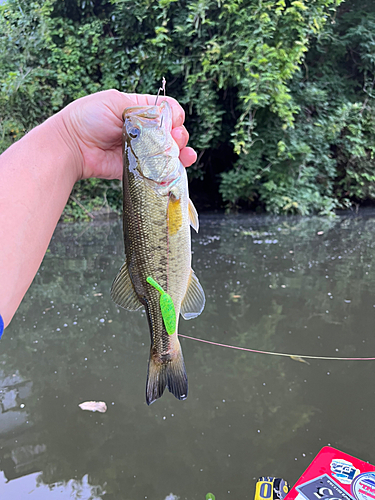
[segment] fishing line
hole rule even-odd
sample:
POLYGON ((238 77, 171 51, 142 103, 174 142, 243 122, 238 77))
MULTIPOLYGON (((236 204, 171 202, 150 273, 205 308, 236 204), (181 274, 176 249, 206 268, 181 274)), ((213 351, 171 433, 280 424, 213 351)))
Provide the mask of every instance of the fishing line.
POLYGON ((238 350, 261 354, 294 358, 311 359, 321 360, 354 361, 374 361, 375 357, 341 357, 319 356, 296 354, 292 354, 277 352, 258 350, 230 345, 218 343, 185 335, 179 334, 179 337, 183 337, 192 340, 222 347, 238 350))

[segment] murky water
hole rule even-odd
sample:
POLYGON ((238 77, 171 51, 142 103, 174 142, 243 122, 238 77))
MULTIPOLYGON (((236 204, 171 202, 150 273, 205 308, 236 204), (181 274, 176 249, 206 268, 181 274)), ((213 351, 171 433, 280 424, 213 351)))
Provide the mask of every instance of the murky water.
MULTIPOLYGON (((322 446, 329 444, 375 464, 374 417, 375 411, 374 362, 312 361, 308 364, 287 358, 243 352, 181 339, 189 380, 189 398, 181 403, 168 393, 148 408, 145 402, 145 385, 150 343, 146 315, 119 310, 109 297, 109 287, 123 260, 121 224, 117 222, 58 227, 39 273, 13 321, 0 342, 0 499, 176 499, 203 500, 209 491, 218 498, 253 499, 255 478, 261 475, 277 475, 294 483, 322 446), (109 410, 103 414, 82 411, 77 404, 88 400, 105 401, 109 410)), ((193 235, 193 266, 206 292, 207 302, 203 315, 193 321, 180 321, 180 333, 217 342, 257 349, 298 354, 354 357, 375 355, 375 217, 368 213, 358 217, 349 216, 331 220, 321 219, 202 216, 200 235, 193 235)))

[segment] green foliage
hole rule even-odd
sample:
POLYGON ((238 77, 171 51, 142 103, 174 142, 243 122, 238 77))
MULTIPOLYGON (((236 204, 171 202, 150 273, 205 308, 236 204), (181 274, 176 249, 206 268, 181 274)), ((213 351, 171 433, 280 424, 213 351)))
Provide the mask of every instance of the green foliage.
MULTIPOLYGON (((0 152, 22 136, 25 132, 76 98, 103 89, 116 88, 122 91, 155 93, 162 76, 166 76, 168 93, 177 98, 185 106, 192 145, 199 151, 199 163, 189 170, 191 177, 213 183, 220 173, 219 191, 228 208, 242 204, 259 207, 273 213, 331 213, 337 208, 374 198, 374 88, 375 8, 370 1, 349 0, 336 11, 342 0, 316 0, 312 2, 277 0, 193 0, 99 0, 95 2, 8 0, 0 9, 0 152), (211 165, 214 151, 224 151, 221 163, 211 165), (233 155, 234 165, 225 163, 233 155)), ((117 190, 101 181, 77 187, 74 197, 81 196, 91 200, 87 209, 106 203, 104 196, 111 197, 111 207, 119 207, 121 197, 117 190)), ((77 217, 77 204, 69 207, 67 217, 77 217)))
POLYGON ((375 81, 374 48, 375 9, 371 4, 353 0, 344 4, 335 21, 327 25, 319 38, 314 41, 303 65, 295 75, 290 86, 291 96, 298 112, 295 116, 293 127, 284 128, 279 117, 275 116, 270 108, 265 110, 254 131, 257 141, 252 147, 250 154, 241 154, 234 169, 222 174, 221 192, 224 199, 232 206, 240 200, 261 202, 266 210, 275 213, 297 212, 304 215, 313 212, 324 214, 333 213, 336 208, 344 208, 367 199, 374 199, 375 192, 374 151, 374 103, 373 86, 375 81))
POLYGON ((80 181, 75 185, 68 204, 65 208, 63 216, 63 222, 70 222, 80 220, 88 220, 93 219, 99 215, 106 215, 117 212, 120 213, 119 208, 122 202, 122 193, 120 184, 116 181, 109 181, 93 178, 84 181, 80 181))

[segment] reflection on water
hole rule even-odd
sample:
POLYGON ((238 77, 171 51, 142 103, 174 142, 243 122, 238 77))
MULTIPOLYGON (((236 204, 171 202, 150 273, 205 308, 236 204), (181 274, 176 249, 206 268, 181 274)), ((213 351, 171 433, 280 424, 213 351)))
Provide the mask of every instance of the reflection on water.
MULTIPOLYGON (((311 361, 309 365, 292 360, 231 350, 181 339, 189 380, 189 399, 180 403, 168 392, 149 408, 144 401, 149 344, 148 326, 144 313, 132 313, 119 309, 109 298, 109 287, 124 259, 120 221, 95 225, 59 226, 38 274, 13 321, 1 340, 0 368, 0 498, 29 498, 140 499, 203 499, 209 490, 219 498, 253 499, 254 479, 261 475, 278 475, 293 483, 323 445, 330 444, 370 462, 375 463, 372 423, 375 410, 373 362, 311 361), (105 401, 109 410, 104 414, 81 411, 77 404, 88 400, 105 401)), ((336 220, 289 218, 202 216, 200 234, 193 236, 193 266, 206 292, 207 304, 202 316, 190 322, 179 321, 182 334, 255 349, 329 356, 375 356, 375 218, 365 213, 360 217, 341 217, 336 220)))

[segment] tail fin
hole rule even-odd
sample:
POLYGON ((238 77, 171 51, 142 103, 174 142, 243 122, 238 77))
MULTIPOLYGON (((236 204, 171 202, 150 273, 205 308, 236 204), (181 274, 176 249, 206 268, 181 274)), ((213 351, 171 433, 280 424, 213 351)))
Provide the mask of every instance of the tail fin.
POLYGON ((163 356, 154 352, 152 346, 151 349, 148 370, 146 390, 146 401, 149 406, 152 402, 161 397, 166 387, 177 399, 182 400, 186 399, 188 394, 188 382, 182 352, 179 344, 177 352, 163 356))

